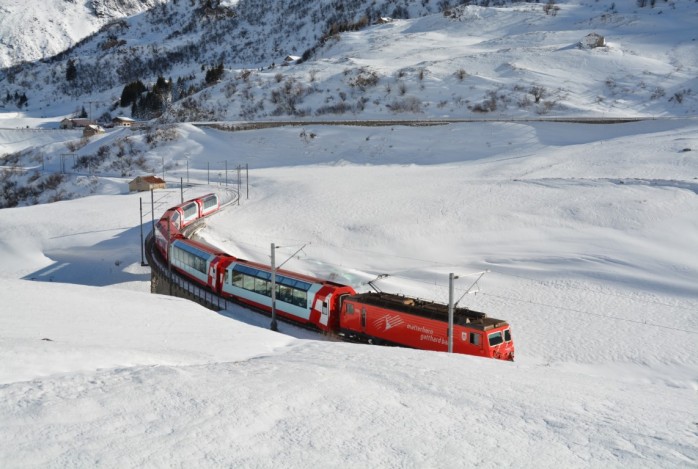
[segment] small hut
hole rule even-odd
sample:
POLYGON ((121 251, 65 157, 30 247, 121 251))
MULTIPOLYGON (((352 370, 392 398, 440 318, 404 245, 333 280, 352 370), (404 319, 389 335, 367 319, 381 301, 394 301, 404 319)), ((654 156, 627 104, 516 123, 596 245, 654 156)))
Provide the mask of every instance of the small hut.
POLYGON ((65 118, 61 120, 59 125, 61 129, 65 129, 84 128, 94 123, 88 119, 84 118, 65 118))
POLYGON ((83 129, 83 137, 92 137, 92 136, 100 134, 105 133, 105 129, 102 127, 96 124, 90 124, 83 129))
POLYGON ((133 192, 138 191, 147 191, 166 188, 166 182, 162 179, 155 176, 139 176, 132 180, 129 184, 129 191, 133 192))
POLYGON ((302 58, 299 56, 291 55, 289 55, 284 58, 284 62, 280 65, 285 66, 292 65, 298 63, 298 61, 302 58))
POLYGON ((120 116, 119 116, 112 119, 112 124, 116 127, 131 127, 135 126, 136 122, 134 119, 126 117, 120 116))

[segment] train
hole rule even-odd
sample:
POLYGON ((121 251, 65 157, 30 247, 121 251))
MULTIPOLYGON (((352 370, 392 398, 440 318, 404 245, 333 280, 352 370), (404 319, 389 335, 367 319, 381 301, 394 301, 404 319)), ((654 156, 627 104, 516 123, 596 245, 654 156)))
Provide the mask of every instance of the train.
MULTIPOLYGON (((274 308, 277 315, 288 321, 351 341, 445 352, 448 348, 448 305, 408 296, 379 291, 358 293, 352 286, 283 269, 275 269, 276 294, 274 308)), ((206 243, 187 238, 182 232, 189 226, 221 209, 218 194, 207 194, 182 203, 165 211, 155 226, 155 245, 162 258, 179 274, 220 296, 268 313, 272 312, 272 269, 269 265, 239 258, 206 243)), ((515 351, 510 326, 506 321, 489 317, 484 313, 456 306, 453 316, 452 351, 456 353, 513 361, 515 351)))

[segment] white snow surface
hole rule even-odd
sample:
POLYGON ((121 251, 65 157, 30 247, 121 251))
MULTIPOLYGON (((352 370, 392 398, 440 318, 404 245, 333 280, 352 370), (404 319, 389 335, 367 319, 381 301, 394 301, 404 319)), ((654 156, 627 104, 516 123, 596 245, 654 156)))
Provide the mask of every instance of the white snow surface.
MULTIPOLYGON (((107 194, 55 203, 0 211, 0 249, 3 283, 0 310, 0 467, 161 467, 166 466, 321 467, 694 467, 696 462, 698 367, 698 251, 698 164, 696 156, 698 125, 693 119, 607 126, 551 123, 463 124, 429 127, 294 127, 244 132, 225 132, 185 125, 179 128, 182 137, 168 146, 170 154, 190 154, 192 180, 203 185, 186 189, 185 198, 225 187, 221 154, 250 165, 249 199, 243 183, 241 203, 213 217, 199 236, 239 256, 266 262, 271 241, 281 246, 279 258, 309 244, 284 267, 366 288, 365 282, 384 272, 393 275, 379 284, 383 289, 446 301, 448 272, 462 275, 456 289, 462 293, 474 278, 466 275, 489 268, 476 295, 467 295, 460 303, 510 321, 518 351, 515 363, 421 351, 341 343, 281 324, 282 334, 269 332, 268 318, 237 308, 217 314, 185 300, 149 294, 149 270, 140 265, 139 198, 144 202, 143 227, 147 234, 151 217, 149 194, 127 194, 126 180, 112 179, 107 194)), ((181 199, 178 187, 155 193, 155 217, 181 199)), ((185 173, 181 165, 170 180, 185 173)))
MULTIPOLYGON (((504 120, 429 126, 296 125, 263 130, 226 132, 203 125, 177 124, 166 139, 149 145, 143 131, 112 129, 87 141, 73 156, 95 155, 101 147, 129 148, 159 175, 165 173, 169 189, 148 193, 128 193, 128 178, 104 164, 94 175, 72 174, 60 189, 47 189, 38 203, 61 197, 75 199, 0 210, 0 468, 68 467, 405 467, 409 468, 514 467, 672 468, 698 466, 698 126, 695 91, 685 92, 683 105, 668 100, 675 91, 694 89, 696 65, 692 2, 660 2, 662 40, 652 48, 652 27, 633 16, 595 15, 586 29, 603 32, 611 43, 606 49, 580 52, 567 46, 581 39, 577 33, 550 34, 559 64, 524 45, 537 41, 525 23, 520 26, 521 49, 511 53, 510 25, 499 39, 496 25, 517 23, 512 10, 465 8, 459 21, 490 61, 478 61, 474 51, 459 59, 452 37, 465 38, 454 23, 442 32, 443 15, 393 23, 344 35, 317 60, 293 71, 299 78, 313 68, 320 82, 351 95, 341 69, 344 60, 390 73, 437 58, 442 65, 425 78, 424 101, 455 100, 474 85, 473 100, 482 98, 480 82, 492 74, 513 90, 520 69, 558 77, 569 92, 562 115, 665 116, 641 122, 607 125, 504 120), (510 322, 516 346, 515 363, 459 355, 344 343, 281 322, 279 334, 268 330, 269 318, 233 305, 218 314, 184 299, 150 294, 150 269, 141 265, 141 233, 148 234, 152 220, 181 200, 179 181, 189 179, 183 198, 238 189, 237 165, 249 167, 249 179, 241 178, 240 202, 211 217, 198 236, 236 256, 268 263, 271 243, 278 245, 277 258, 285 268, 351 285, 360 292, 379 274, 390 274, 376 284, 383 290, 447 302, 449 273, 457 274, 456 291, 460 304, 510 322), (656 99, 638 83, 660 75, 668 80, 667 95, 656 99), (637 33, 637 50, 613 36, 616 20, 637 33), (462 65, 479 74, 460 85, 452 72, 462 65), (670 41, 671 14, 678 22, 676 45, 670 41), (608 99, 595 100, 593 88, 608 89, 608 99), (591 56, 587 63, 575 62, 576 52, 591 56), (487 32, 470 24, 492 24, 487 32), (425 48, 407 53, 419 41, 425 48)), ((58 102, 54 108, 0 112, 0 154, 27 150, 27 157, 10 170, 45 175, 58 172, 70 143, 80 139, 80 131, 49 130, 77 103, 58 102)), ((574 9, 595 8, 596 2, 568 2, 559 14, 565 28, 574 23, 574 9)), ((427 108, 423 118, 461 115, 449 106, 427 108)), ((366 117, 395 117, 381 104, 369 105, 366 117)), ((48 107, 51 94, 30 97, 48 107)), ((410 93, 419 86, 412 67, 410 93)), ((531 13, 541 5, 515 7, 531 13)), ((538 23, 558 24, 541 14, 538 23)), ((213 93, 226 106, 240 106, 213 93)))

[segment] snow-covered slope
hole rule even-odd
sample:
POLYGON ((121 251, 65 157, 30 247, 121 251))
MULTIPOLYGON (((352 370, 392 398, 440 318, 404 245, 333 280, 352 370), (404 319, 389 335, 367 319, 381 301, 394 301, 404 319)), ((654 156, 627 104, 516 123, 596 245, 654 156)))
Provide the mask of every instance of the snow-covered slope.
MULTIPOLYGON (((475 295, 467 295, 460 303, 510 321, 518 350, 515 363, 436 353, 347 344, 310 338, 282 323, 282 335, 250 327, 247 323, 268 327, 268 318, 233 307, 219 315, 184 300, 148 294, 148 269, 140 265, 139 199, 144 199, 143 229, 148 232, 151 216, 149 195, 126 194, 126 180, 113 179, 96 189, 113 194, 0 211, 1 298, 0 305, 0 463, 3 467, 122 466, 273 467, 441 467, 477 465, 487 467, 692 467, 698 460, 695 443, 696 393, 698 386, 698 295, 694 287, 698 272, 697 123, 685 120, 614 125, 488 123, 425 127, 351 127, 308 126, 231 133, 187 125, 179 128, 180 138, 153 150, 176 157, 189 155, 191 181, 213 185, 186 189, 185 198, 225 185, 224 165, 250 164, 249 196, 210 220, 201 236, 234 254, 266 262, 270 242, 280 245, 278 260, 308 244, 286 267, 367 288, 364 281, 389 272, 380 288, 444 301, 449 271, 459 274, 457 293, 470 286, 469 274, 489 268, 475 295)), ((154 194, 155 216, 180 200, 179 187, 154 194)), ((188 174, 182 164, 166 169, 170 183, 188 174)))
POLYGON ((0 392, 0 463, 5 467, 190 467, 345 467, 357 465, 375 467, 536 467, 558 465, 569 467, 689 467, 695 463, 695 386, 680 366, 652 372, 640 365, 510 364, 468 357, 328 342, 303 341, 240 324, 179 299, 163 300, 156 296, 76 286, 44 285, 45 300, 35 299, 36 283, 10 280, 0 316, 4 336, 0 348, 4 364, 0 392), (23 314, 9 314, 8 305, 23 314))
POLYGON ((0 67, 6 67, 25 62, 31 62, 55 55, 71 47, 81 40, 94 33, 102 26, 112 21, 139 13, 163 2, 163 0, 98 0, 80 1, 58 0, 3 0, 0 5, 0 67))

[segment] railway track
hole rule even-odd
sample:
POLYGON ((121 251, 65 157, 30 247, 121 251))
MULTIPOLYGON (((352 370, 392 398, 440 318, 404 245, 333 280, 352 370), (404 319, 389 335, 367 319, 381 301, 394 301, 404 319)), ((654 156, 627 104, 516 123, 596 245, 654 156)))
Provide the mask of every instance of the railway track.
POLYGON ((226 131, 235 131, 254 130, 281 127, 296 127, 312 125, 377 127, 384 126, 432 126, 465 123, 528 123, 532 122, 547 123, 607 124, 620 124, 645 121, 696 120, 698 116, 674 117, 642 117, 630 116, 600 117, 573 117, 553 117, 491 118, 452 118, 438 119, 360 120, 324 120, 282 121, 240 122, 206 122, 192 123, 192 125, 200 127, 208 127, 226 131))

